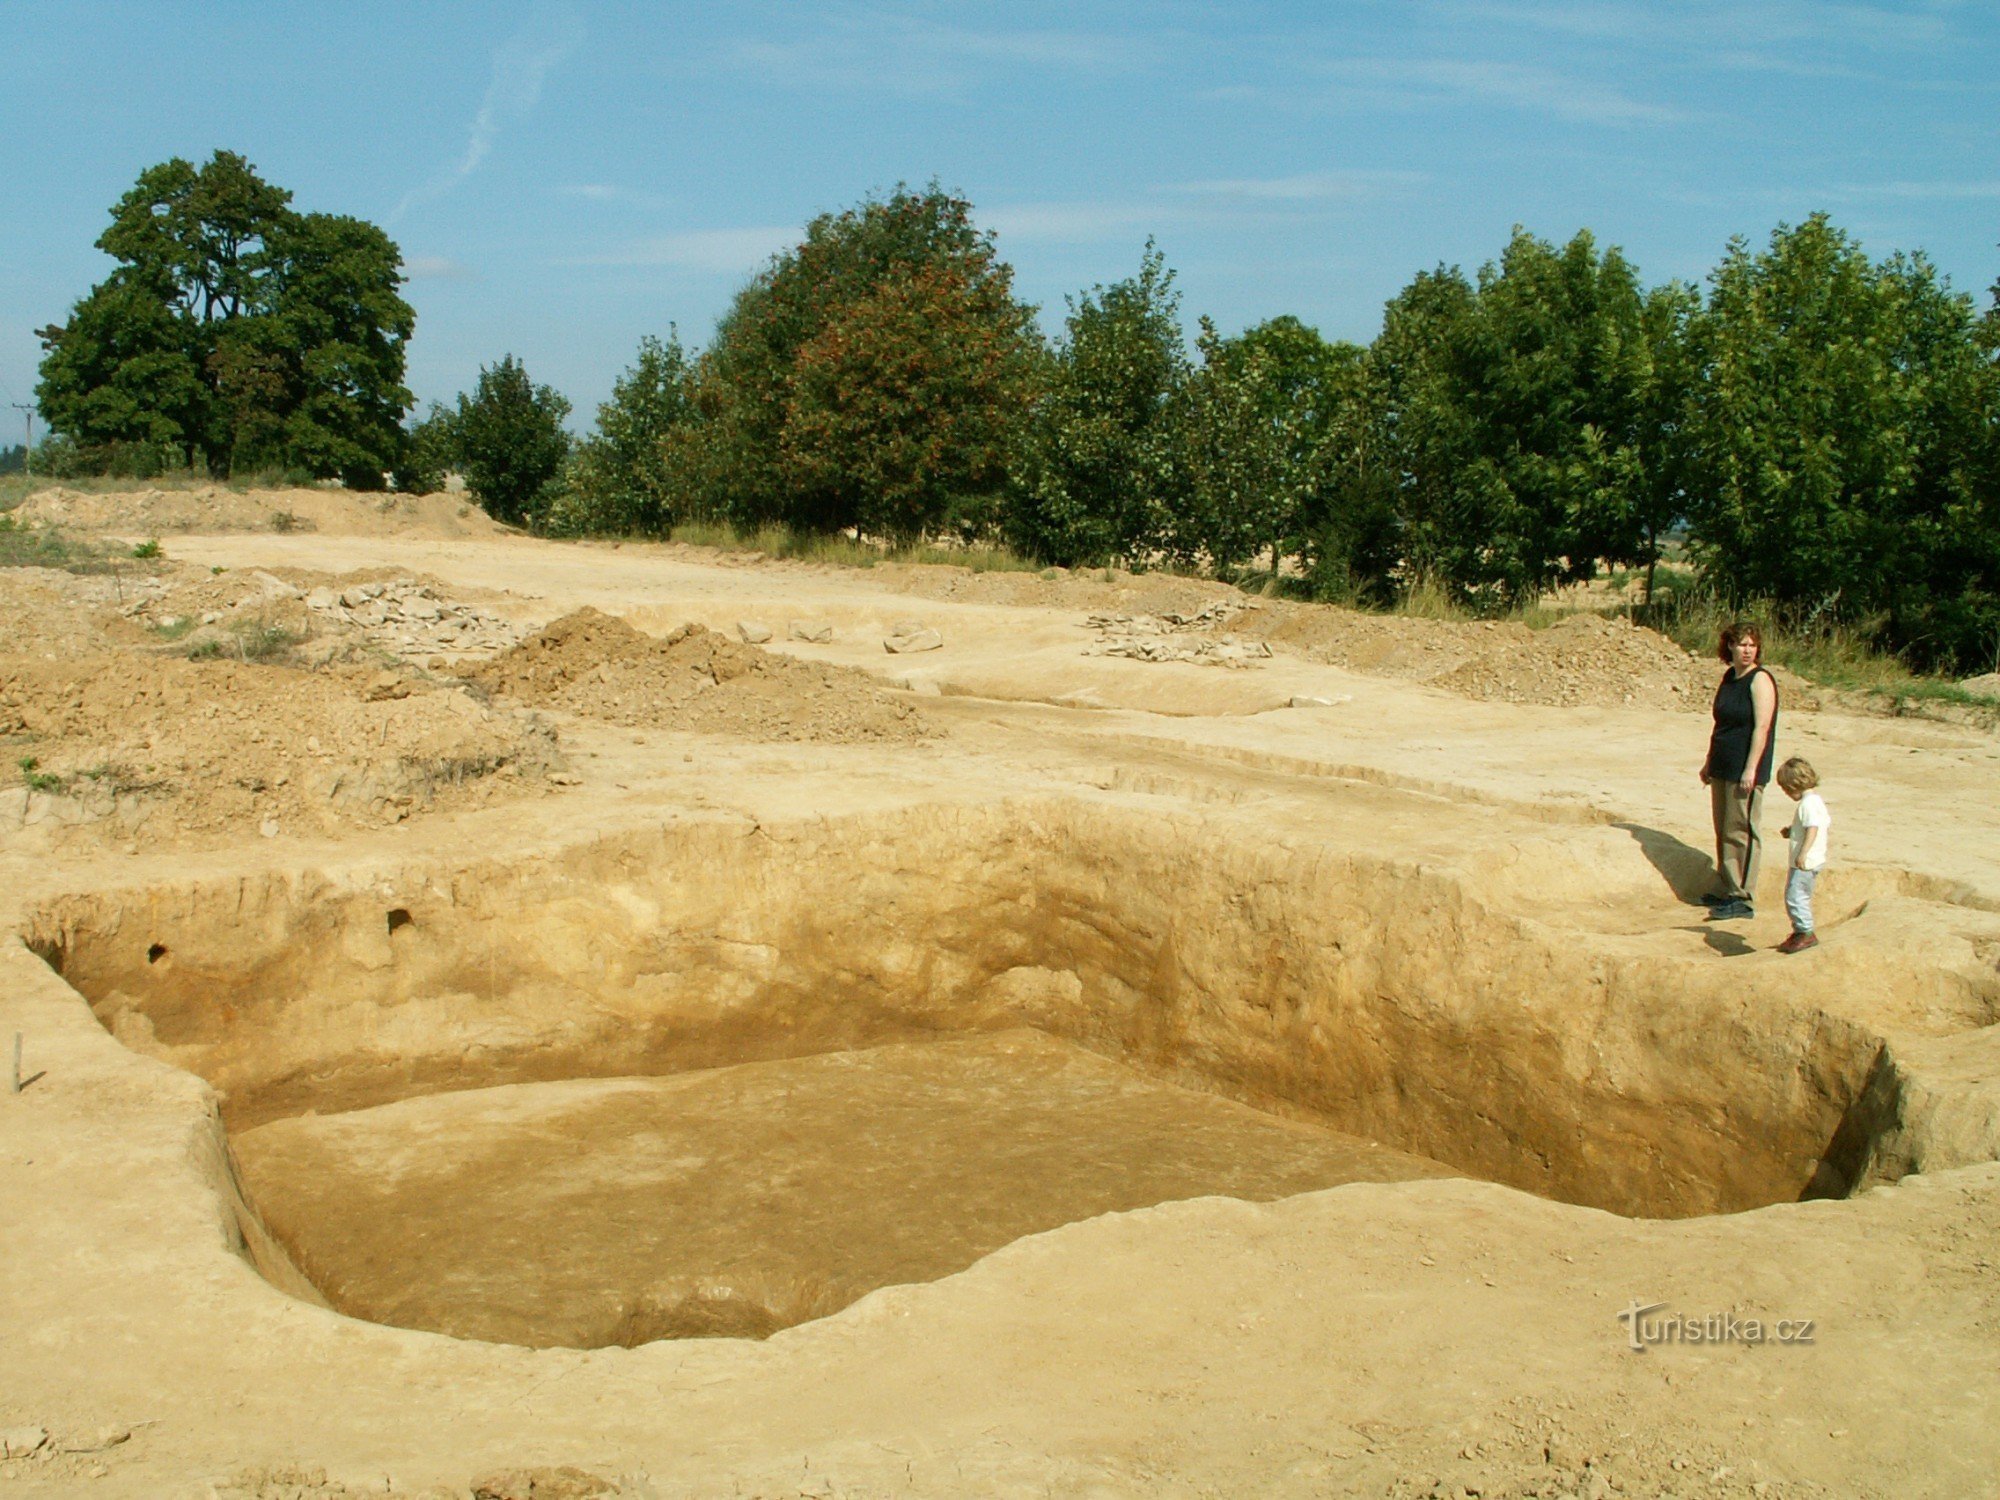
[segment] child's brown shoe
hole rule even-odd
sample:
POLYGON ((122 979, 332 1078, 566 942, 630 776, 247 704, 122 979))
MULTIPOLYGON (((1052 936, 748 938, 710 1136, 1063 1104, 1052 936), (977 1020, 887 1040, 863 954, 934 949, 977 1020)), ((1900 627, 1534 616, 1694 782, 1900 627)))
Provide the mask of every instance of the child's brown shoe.
POLYGON ((1813 932, 1794 932, 1776 946, 1776 951, 1787 954, 1795 954, 1816 946, 1819 940, 1813 932))

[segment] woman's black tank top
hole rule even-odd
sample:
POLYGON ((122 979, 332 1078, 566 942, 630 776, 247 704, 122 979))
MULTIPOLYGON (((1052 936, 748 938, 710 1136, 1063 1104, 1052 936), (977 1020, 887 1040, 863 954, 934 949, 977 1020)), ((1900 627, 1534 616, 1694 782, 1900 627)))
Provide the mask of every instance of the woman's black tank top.
POLYGON ((1733 783, 1741 780, 1756 725, 1752 683, 1760 673, 1772 682, 1773 706, 1771 722, 1757 770, 1755 785, 1762 788, 1771 782, 1777 734, 1777 686, 1762 666, 1739 678, 1733 670, 1726 671, 1713 702, 1714 726, 1707 767, 1711 779, 1733 783))

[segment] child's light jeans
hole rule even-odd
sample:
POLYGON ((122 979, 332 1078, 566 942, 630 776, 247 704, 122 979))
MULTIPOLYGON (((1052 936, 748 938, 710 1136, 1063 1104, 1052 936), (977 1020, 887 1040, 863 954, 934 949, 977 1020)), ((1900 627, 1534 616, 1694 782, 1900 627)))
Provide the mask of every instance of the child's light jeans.
POLYGON ((1818 871, 1793 868, 1788 873, 1784 899, 1786 909, 1795 932, 1810 933, 1813 929, 1812 895, 1818 871))

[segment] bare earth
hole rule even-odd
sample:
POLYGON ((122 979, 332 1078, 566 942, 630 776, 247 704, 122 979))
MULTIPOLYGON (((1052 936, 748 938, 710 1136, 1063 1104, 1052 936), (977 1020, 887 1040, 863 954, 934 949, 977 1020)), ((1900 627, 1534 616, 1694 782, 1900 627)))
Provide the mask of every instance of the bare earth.
POLYGON ((165 539, 166 563, 99 577, 0 569, 0 893, 18 942, 0 948, 0 1044, 22 1035, 23 1092, 0 1095, 0 1496, 1452 1496, 1971 1496, 2000 1494, 2000 748, 1990 728, 1835 712, 1787 683, 1780 750, 1814 760, 1835 819, 1815 952, 1780 956, 1783 819, 1774 797, 1756 919, 1705 925, 1706 797, 1696 782, 1714 670, 1646 633, 1587 619, 1538 634, 1306 610, 1179 578, 830 569, 667 547, 547 544, 501 533, 452 497, 387 512, 365 497, 224 493, 36 502, 70 526, 165 539), (1683 1336, 1636 1352, 1619 1311, 1656 1304, 1683 1336), (885 651, 908 625, 937 630, 941 649, 885 651))

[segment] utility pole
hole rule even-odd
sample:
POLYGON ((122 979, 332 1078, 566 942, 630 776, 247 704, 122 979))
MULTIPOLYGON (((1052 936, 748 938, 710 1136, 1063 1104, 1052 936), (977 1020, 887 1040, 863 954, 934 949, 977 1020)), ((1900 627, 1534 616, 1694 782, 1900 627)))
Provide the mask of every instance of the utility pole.
POLYGON ((34 404, 13 402, 14 408, 23 412, 26 425, 26 440, 24 448, 24 472, 32 476, 32 431, 35 408, 34 404))

